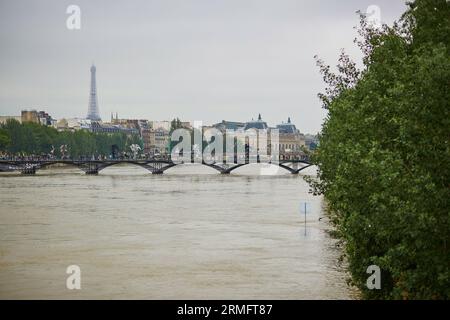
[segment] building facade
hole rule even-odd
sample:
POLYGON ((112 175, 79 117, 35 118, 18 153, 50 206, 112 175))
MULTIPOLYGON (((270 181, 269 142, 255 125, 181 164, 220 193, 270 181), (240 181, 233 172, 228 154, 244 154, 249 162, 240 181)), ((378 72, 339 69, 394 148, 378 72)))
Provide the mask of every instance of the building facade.
POLYGON ((245 127, 246 123, 242 122, 239 122, 222 120, 222 122, 214 124, 211 126, 221 131, 222 133, 226 133, 226 130, 241 130, 245 127))
POLYGON ((51 117, 48 113, 44 111, 29 110, 22 110, 21 113, 21 121, 22 123, 26 122, 37 123, 42 125, 51 126, 55 125, 56 124, 56 120, 51 117))
POLYGON ((168 154, 170 141, 169 131, 163 128, 157 128, 155 129, 151 128, 147 128, 142 131, 142 136, 144 147, 144 153, 151 156, 158 155, 164 155, 168 154))
POLYGON ((9 120, 14 120, 19 122, 20 124, 22 121, 22 117, 20 116, 0 116, 0 124, 4 124, 9 120))
POLYGON ((294 156, 303 154, 303 149, 305 146, 305 137, 296 127, 291 121, 289 116, 287 123, 278 124, 276 128, 279 130, 279 139, 278 150, 280 155, 294 156))

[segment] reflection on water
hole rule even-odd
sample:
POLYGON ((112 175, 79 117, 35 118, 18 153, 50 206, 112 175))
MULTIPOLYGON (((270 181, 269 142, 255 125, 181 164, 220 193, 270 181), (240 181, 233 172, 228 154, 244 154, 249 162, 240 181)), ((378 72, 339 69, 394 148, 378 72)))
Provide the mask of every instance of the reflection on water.
POLYGON ((97 176, 86 175, 75 168, 51 168, 39 171, 34 177, 8 173, 0 176, 0 298, 109 298, 240 299, 251 298, 262 299, 351 298, 355 296, 345 283, 346 276, 336 264, 340 253, 326 231, 328 227, 325 219, 318 220, 323 214, 321 210, 322 199, 308 194, 308 187, 301 177, 288 174, 276 176, 257 176, 258 168, 244 166, 229 176, 221 175, 207 167, 189 166, 171 168, 163 175, 152 175, 142 168, 129 166, 116 166, 104 170, 97 176), (66 267, 73 264, 81 266, 81 290, 66 290, 66 267), (311 212, 307 214, 306 235, 303 215, 299 211, 299 202, 304 200, 311 202, 311 212))

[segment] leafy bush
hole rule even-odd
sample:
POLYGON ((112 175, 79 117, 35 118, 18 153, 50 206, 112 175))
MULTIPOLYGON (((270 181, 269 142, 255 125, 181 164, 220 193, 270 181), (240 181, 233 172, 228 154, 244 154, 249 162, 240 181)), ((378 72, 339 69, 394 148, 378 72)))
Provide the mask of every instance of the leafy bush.
POLYGON ((310 181, 314 193, 323 193, 329 207, 330 215, 338 233, 346 243, 345 252, 353 282, 367 299, 448 299, 450 295, 449 259, 450 159, 450 117, 449 108, 450 62, 449 55, 450 23, 449 4, 444 0, 418 0, 412 3, 399 21, 391 27, 385 26, 379 30, 370 27, 361 14, 360 41, 356 41, 363 52, 364 70, 357 70, 354 63, 343 52, 339 58, 338 73, 334 74, 321 60, 316 60, 328 86, 325 93, 319 95, 328 113, 321 132, 320 144, 312 159, 318 166, 318 179, 310 181), (381 290, 370 290, 366 287, 367 267, 374 264, 381 268, 381 290))

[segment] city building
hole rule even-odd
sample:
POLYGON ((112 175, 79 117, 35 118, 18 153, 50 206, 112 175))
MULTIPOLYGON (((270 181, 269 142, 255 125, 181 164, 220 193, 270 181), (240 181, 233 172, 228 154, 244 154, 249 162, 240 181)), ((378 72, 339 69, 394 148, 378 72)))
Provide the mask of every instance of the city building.
POLYGON ((163 128, 144 128, 141 135, 143 141, 144 147, 144 153, 150 155, 158 155, 158 154, 162 155, 168 153, 170 140, 169 131, 163 128))
POLYGON ((291 155, 298 155, 303 153, 302 148, 305 147, 305 138, 291 121, 289 116, 287 123, 283 123, 276 126, 279 131, 279 142, 278 149, 280 154, 291 155))
POLYGON ((169 121, 150 121, 151 127, 155 129, 161 128, 165 130, 170 131, 171 127, 171 122, 169 121))
POLYGON ((21 123, 22 121, 22 117, 20 116, 0 116, 0 124, 4 124, 9 120, 15 120, 21 123))
POLYGON ((41 125, 52 126, 56 123, 56 120, 51 117, 47 112, 43 111, 30 110, 30 111, 26 110, 22 110, 21 113, 21 122, 29 122, 41 124, 41 125))
POLYGON ((26 110, 22 110, 21 113, 21 118, 22 122, 26 122, 39 123, 38 115, 36 110, 29 110, 31 111, 26 110))
POLYGON ((253 120, 253 119, 245 124, 244 129, 244 130, 255 129, 265 130, 269 129, 269 128, 266 122, 262 120, 261 115, 260 113, 257 120, 253 120))
POLYGON ((312 151, 316 149, 319 144, 319 140, 317 135, 307 134, 305 136, 305 144, 308 149, 312 151))
POLYGON ((155 154, 167 154, 169 149, 170 140, 169 131, 166 130, 162 128, 159 128, 155 129, 151 129, 150 137, 151 145, 151 151, 155 154))
POLYGON ((211 126, 219 130, 224 133, 227 131, 225 130, 241 130, 245 127, 246 123, 241 122, 229 121, 223 120, 219 123, 214 124, 211 126))
POLYGON ((116 125, 122 126, 131 129, 136 129, 139 131, 143 128, 151 127, 151 123, 147 120, 139 119, 121 119, 118 117, 118 113, 115 114, 115 118, 113 113, 111 113, 111 124, 116 125))
POLYGON ((141 132, 141 136, 143 143, 143 150, 144 154, 150 154, 151 152, 151 128, 144 128, 141 132))
POLYGON ((276 126, 280 133, 287 134, 294 134, 298 132, 295 125, 291 123, 291 120, 289 116, 288 119, 287 123, 281 122, 283 123, 276 126))
POLYGON ((92 121, 90 127, 90 131, 96 133, 124 133, 128 135, 137 134, 139 134, 139 130, 136 128, 130 127, 126 127, 119 125, 104 123, 99 122, 95 121, 92 121))
POLYGON ((181 123, 181 127, 187 129, 192 129, 193 127, 192 123, 189 121, 182 121, 181 123))
POLYGON ((239 138, 241 143, 248 146, 262 155, 266 154, 272 154, 272 148, 285 158, 289 158, 300 157, 304 155, 305 137, 296 127, 291 121, 290 117, 288 118, 287 123, 282 123, 273 128, 269 127, 267 123, 262 119, 261 114, 259 114, 257 120, 252 119, 246 123, 222 120, 222 122, 214 124, 213 127, 218 129, 224 133, 228 130, 235 130, 239 138), (250 134, 252 130, 258 131, 261 130, 265 130, 267 134, 265 141, 261 141, 260 133, 258 136, 251 137, 250 134), (278 143, 272 140, 272 130, 278 129, 278 143))
POLYGON ((83 129, 86 130, 90 130, 91 128, 91 121, 89 120, 77 118, 62 118, 55 123, 54 127, 59 131, 72 131, 72 132, 83 129))

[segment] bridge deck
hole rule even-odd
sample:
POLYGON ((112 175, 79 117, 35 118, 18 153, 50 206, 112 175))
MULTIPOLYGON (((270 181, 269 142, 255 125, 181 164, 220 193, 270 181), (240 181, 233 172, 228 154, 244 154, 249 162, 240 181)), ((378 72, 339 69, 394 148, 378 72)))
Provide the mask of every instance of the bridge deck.
POLYGON ((75 166, 81 169, 87 174, 95 174, 107 167, 119 164, 131 164, 140 166, 150 171, 155 174, 161 174, 166 170, 177 165, 193 163, 205 165, 213 168, 223 174, 228 174, 232 171, 242 166, 250 164, 270 164, 277 165, 289 171, 294 174, 298 173, 303 170, 312 165, 307 159, 283 160, 270 160, 250 159, 248 158, 241 161, 229 162, 225 160, 220 162, 208 161, 199 159, 188 161, 173 161, 169 159, 136 159, 138 160, 126 159, 96 160, 83 160, 61 159, 40 160, 36 159, 26 160, 0 160, 0 171, 20 171, 25 174, 34 174, 39 169, 56 164, 63 164, 75 166), (298 164, 304 164, 304 166, 298 168, 298 164))

